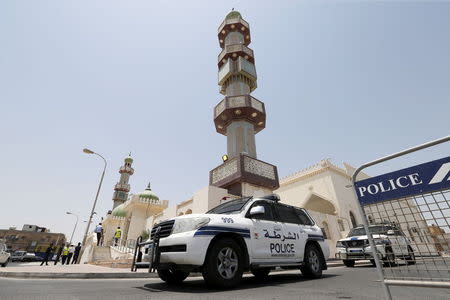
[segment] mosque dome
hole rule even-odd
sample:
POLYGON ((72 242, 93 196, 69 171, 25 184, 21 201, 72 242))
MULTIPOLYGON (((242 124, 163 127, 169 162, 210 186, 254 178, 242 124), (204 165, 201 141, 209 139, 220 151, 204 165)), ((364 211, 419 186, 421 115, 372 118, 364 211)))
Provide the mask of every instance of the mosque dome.
POLYGON ((127 213, 124 208, 124 204, 121 204, 119 205, 115 208, 113 210, 111 214, 113 215, 111 216, 120 217, 126 217, 127 215, 127 213))
POLYGON ((130 155, 123 160, 127 163, 133 163, 133 157, 132 159, 131 155, 130 155))
POLYGON ((146 189, 142 192, 137 195, 141 198, 143 198, 155 200, 159 200, 159 197, 152 191, 150 187, 150 183, 149 183, 146 189))
POLYGON ((231 19, 238 18, 238 17, 242 18, 241 14, 237 11, 233 11, 235 10, 231 11, 230 14, 229 12, 225 18, 226 19, 231 19))

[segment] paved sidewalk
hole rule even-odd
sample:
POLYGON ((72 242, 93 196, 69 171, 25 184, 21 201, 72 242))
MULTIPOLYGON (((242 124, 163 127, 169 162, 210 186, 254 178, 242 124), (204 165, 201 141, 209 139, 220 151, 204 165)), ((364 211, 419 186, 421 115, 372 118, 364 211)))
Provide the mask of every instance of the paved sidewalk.
MULTIPOLYGON (((154 278, 158 277, 156 273, 148 273, 148 269, 138 269, 137 272, 131 272, 129 268, 112 268, 93 265, 89 264, 69 265, 56 265, 50 264, 47 266, 40 266, 40 262, 34 262, 32 263, 11 263, 5 268, 0 268, 0 277, 21 278, 57 278, 62 279, 66 278, 87 279, 138 278, 154 278)), ((341 261, 328 261, 327 264, 329 268, 337 267, 343 265, 341 261)), ((198 276, 202 276, 199 273, 198 276)))

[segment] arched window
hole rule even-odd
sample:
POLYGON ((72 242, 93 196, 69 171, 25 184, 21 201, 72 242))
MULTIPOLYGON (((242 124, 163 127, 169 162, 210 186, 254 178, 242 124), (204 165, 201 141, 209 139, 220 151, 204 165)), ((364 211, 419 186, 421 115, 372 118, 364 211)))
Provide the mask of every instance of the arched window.
POLYGON ((324 221, 322 224, 322 228, 321 229, 323 233, 323 235, 325 239, 329 239, 331 237, 330 235, 329 228, 327 222, 324 221))
POLYGON ((353 228, 358 226, 357 225, 356 219, 353 213, 352 212, 351 210, 349 213, 350 214, 350 218, 353 228))
POLYGON ((181 212, 177 215, 180 216, 184 215, 183 214, 183 212, 181 212))
POLYGON ((192 214, 192 210, 190 209, 189 209, 185 212, 186 216, 188 214, 192 214))

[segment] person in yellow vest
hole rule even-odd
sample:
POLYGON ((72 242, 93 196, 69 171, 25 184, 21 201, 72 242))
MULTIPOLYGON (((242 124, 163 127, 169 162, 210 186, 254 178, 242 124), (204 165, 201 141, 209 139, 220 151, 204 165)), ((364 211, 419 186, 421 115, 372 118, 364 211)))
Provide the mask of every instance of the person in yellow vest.
POLYGON ((122 229, 121 231, 120 227, 118 227, 115 232, 114 239, 114 245, 117 246, 119 240, 120 240, 122 233, 122 229))
POLYGON ((66 244, 63 249, 62 254, 62 265, 64 265, 69 254, 69 244, 66 244))

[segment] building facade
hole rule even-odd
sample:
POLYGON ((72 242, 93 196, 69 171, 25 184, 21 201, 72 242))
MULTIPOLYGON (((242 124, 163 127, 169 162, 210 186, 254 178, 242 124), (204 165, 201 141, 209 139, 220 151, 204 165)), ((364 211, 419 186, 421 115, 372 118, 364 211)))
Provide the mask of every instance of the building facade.
POLYGON ((35 225, 31 225, 25 224, 23 230, 9 229, 0 229, 0 239, 3 239, 7 245, 7 249, 13 251, 23 251, 39 253, 41 252, 45 252, 46 248, 51 244, 55 246, 61 245, 66 242, 65 234, 61 233, 51 233, 46 229, 42 227, 35 225), (30 229, 34 228, 34 230, 30 229))

